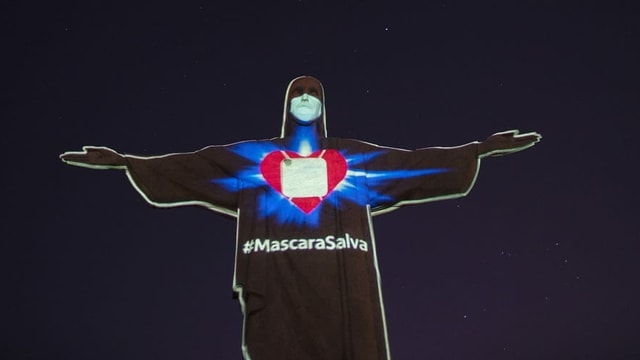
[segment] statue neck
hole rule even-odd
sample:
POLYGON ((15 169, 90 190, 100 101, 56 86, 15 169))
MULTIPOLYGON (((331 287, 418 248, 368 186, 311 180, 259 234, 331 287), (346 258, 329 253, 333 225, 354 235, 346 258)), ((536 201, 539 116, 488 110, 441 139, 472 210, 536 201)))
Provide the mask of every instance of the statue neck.
POLYGON ((292 132, 287 142, 287 148, 296 152, 304 156, 307 156, 320 149, 320 141, 315 124, 302 125, 294 123, 292 127, 292 132))

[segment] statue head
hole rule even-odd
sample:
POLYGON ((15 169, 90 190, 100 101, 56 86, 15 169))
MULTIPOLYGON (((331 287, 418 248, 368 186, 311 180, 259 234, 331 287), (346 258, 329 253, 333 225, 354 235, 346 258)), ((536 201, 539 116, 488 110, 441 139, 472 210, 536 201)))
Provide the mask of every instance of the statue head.
POLYGON ((325 120, 324 91, 322 85, 319 80, 309 76, 301 76, 291 81, 287 89, 285 100, 285 107, 282 132, 281 136, 283 137, 291 134, 291 131, 294 126, 314 126, 317 131, 319 136, 326 137, 325 120))

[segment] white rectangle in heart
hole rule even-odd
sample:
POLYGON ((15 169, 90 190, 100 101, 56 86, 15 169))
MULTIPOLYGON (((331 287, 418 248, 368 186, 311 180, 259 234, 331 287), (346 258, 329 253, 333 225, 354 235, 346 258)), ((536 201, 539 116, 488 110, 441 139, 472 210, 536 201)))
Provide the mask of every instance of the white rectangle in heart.
POLYGON ((288 158, 281 161, 281 179, 282 193, 289 198, 300 197, 321 197, 327 194, 328 188, 327 163, 323 158, 288 158))

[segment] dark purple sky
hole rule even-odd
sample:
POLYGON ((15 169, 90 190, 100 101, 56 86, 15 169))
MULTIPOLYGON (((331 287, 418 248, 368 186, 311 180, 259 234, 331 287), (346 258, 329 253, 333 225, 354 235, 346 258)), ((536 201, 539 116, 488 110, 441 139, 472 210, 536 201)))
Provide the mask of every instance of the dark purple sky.
POLYGON ((95 171, 63 165, 57 154, 86 145, 105 145, 128 154, 151 155, 195 150, 207 145, 279 136, 285 86, 293 77, 304 74, 319 77, 326 89, 329 134, 397 147, 452 146, 483 139, 495 132, 515 128, 543 133, 542 143, 522 153, 484 160, 475 188, 466 198, 404 208, 374 219, 393 359, 531 359, 640 359, 640 261, 639 145, 640 99, 640 12, 637 5, 609 2, 571 7, 552 5, 513 5, 516 1, 369 2, 348 0, 329 6, 320 1, 245 2, 183 0, 172 4, 112 5, 107 1, 12 1, 2 6, 5 69, 2 144, 5 153, 2 176, 5 203, 0 236, 3 285, 0 354, 2 359, 189 359, 240 359, 241 316, 238 304, 231 298, 235 222, 199 208, 157 210, 148 206, 119 171, 95 171))

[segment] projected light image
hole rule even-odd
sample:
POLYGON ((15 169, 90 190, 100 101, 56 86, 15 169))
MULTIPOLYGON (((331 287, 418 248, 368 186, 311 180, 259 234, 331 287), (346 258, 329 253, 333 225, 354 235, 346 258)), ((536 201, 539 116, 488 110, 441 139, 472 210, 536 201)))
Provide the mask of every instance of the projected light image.
POLYGON ((391 180, 442 173, 450 170, 443 168, 432 168, 413 170, 366 171, 366 163, 384 153, 384 151, 374 151, 366 153, 350 154, 345 151, 327 150, 314 152, 306 158, 297 153, 268 141, 262 142, 243 142, 230 147, 231 151, 254 163, 250 166, 242 169, 234 176, 211 180, 231 191, 238 191, 239 179, 245 187, 268 187, 272 190, 265 192, 259 199, 258 208, 265 210, 260 216, 267 217, 273 216, 279 223, 293 223, 308 226, 318 226, 319 208, 323 206, 339 206, 342 202, 349 201, 364 207, 368 203, 374 208, 382 201, 391 202, 395 200, 376 189, 391 180), (310 160, 318 159, 327 165, 318 169, 301 168, 292 170, 288 174, 286 163, 294 165, 296 160, 310 160), (356 187, 358 176, 367 186, 364 190, 356 187), (288 183, 291 188, 299 188, 294 192, 287 192, 286 187, 288 183))

